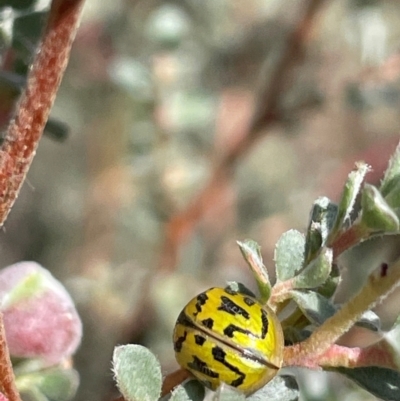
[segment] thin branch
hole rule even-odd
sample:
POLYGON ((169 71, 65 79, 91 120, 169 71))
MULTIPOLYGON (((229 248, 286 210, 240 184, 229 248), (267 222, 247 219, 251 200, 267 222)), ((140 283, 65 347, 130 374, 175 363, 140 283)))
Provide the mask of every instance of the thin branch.
POLYGON ((342 233, 336 238, 334 240, 331 246, 333 250, 333 255, 334 261, 343 253, 356 245, 360 243, 360 241, 364 241, 371 237, 374 234, 359 225, 354 224, 347 230, 342 233))
POLYGON ((342 306, 343 307, 314 331, 308 339, 302 342, 286 348, 284 357, 286 366, 291 365, 301 365, 303 360, 309 360, 313 356, 317 357, 322 354, 328 351, 332 344, 336 343, 339 338, 350 329, 366 310, 369 310, 379 303, 395 288, 400 284, 400 260, 388 267, 387 275, 383 276, 374 274, 369 275, 367 282, 359 293, 342 306))
POLYGON ((246 136, 242 135, 239 140, 234 142, 233 146, 228 148, 213 170, 209 182, 200 192, 195 199, 185 210, 174 215, 167 224, 166 233, 166 239, 161 259, 161 266, 166 269, 173 269, 176 263, 178 249, 183 240, 191 235, 194 228, 211 205, 218 205, 229 187, 229 183, 239 159, 245 155, 261 136, 267 134, 266 129, 281 119, 278 112, 281 99, 290 74, 298 63, 303 59, 306 41, 310 34, 317 12, 326 0, 305 0, 303 8, 304 12, 287 39, 287 46, 282 53, 281 57, 277 63, 273 73, 268 78, 268 82, 265 83, 264 90, 259 97, 259 108, 254 115, 246 136))
POLYGON ((3 143, 0 149, 0 226, 3 225, 18 195, 34 156, 46 122, 69 58, 70 50, 78 25, 80 13, 84 0, 53 0, 51 7, 47 26, 27 80, 27 84, 17 107, 16 114, 9 126, 3 143))
POLYGON ((287 47, 281 58, 275 68, 275 73, 270 76, 268 82, 263 87, 263 91, 259 94, 258 105, 258 109, 254 115, 250 130, 250 134, 247 139, 251 141, 253 136, 256 137, 260 135, 261 130, 265 129, 272 123, 279 120, 279 107, 288 77, 293 71, 296 66, 303 60, 305 52, 307 40, 313 27, 315 18, 321 7, 325 2, 325 0, 307 0, 303 8, 303 14, 300 18, 295 28, 289 36, 287 40, 287 47))
POLYGON ((19 393, 16 387, 14 374, 7 344, 6 339, 3 321, 3 316, 0 311, 0 390, 8 399, 8 401, 21 401, 19 393))
POLYGON ((180 384, 185 380, 190 377, 190 373, 187 370, 183 369, 179 369, 175 371, 166 376, 163 381, 161 396, 164 396, 172 391, 173 389, 174 388, 180 384))
POLYGON ((399 370, 399 364, 397 363, 392 350, 388 347, 387 343, 382 341, 365 348, 355 347, 351 348, 335 344, 331 345, 325 352, 317 356, 314 355, 306 356, 296 361, 290 360, 284 360, 284 366, 295 366, 298 362, 298 366, 313 369, 319 369, 323 368, 326 370, 336 367, 343 367, 350 368, 374 366, 387 368, 395 370, 399 370))

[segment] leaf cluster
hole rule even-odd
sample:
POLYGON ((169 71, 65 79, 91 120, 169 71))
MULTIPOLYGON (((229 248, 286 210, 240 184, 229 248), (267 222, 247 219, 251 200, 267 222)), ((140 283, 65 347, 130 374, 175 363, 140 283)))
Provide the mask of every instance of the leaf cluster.
MULTIPOLYGON (((400 399, 400 375, 399 352, 400 326, 396 323, 390 332, 376 343, 364 348, 348 348, 337 344, 337 340, 353 326, 357 325, 380 335, 380 319, 371 309, 383 299, 400 281, 400 262, 379 266, 369 277, 362 290, 344 305, 336 305, 334 295, 341 279, 338 257, 347 250, 375 236, 392 235, 399 232, 400 202, 400 145, 398 145, 379 188, 364 182, 370 166, 360 162, 349 175, 338 205, 325 197, 317 198, 312 207, 309 223, 305 235, 295 230, 290 230, 282 235, 276 244, 275 259, 276 282, 273 286, 263 262, 259 245, 250 239, 237 243, 257 282, 260 302, 267 303, 280 317, 285 339, 285 349, 283 366, 296 366, 337 372, 347 377, 376 396, 384 400, 400 399)), ((158 400, 161 387, 161 372, 158 362, 148 349, 136 345, 117 348, 114 355, 114 369, 118 385, 126 400, 158 400), (157 371, 157 380, 143 380, 153 376, 157 371)), ((276 377, 262 389, 250 396, 249 400, 296 400, 300 397, 295 377, 282 375, 276 377)), ((200 400, 204 397, 201 385, 195 381, 189 381, 177 387, 165 399, 176 400, 200 400)), ((243 400, 245 396, 224 385, 214 395, 214 400, 243 400)))

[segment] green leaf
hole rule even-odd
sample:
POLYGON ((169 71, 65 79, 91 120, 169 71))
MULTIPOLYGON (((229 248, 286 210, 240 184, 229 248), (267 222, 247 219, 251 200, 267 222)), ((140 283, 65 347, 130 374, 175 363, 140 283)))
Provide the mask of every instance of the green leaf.
POLYGON ((246 398, 243 393, 240 392, 234 388, 225 384, 222 384, 218 389, 215 394, 213 398, 213 401, 244 401, 247 399, 246 398))
POLYGON ((376 231, 389 232, 398 231, 399 227, 399 219, 395 213, 386 202, 376 187, 369 184, 365 184, 362 194, 361 203, 362 208, 361 217, 361 224, 372 231, 376 231))
POLYGON ((360 162, 356 164, 356 169, 352 171, 349 175, 344 187, 344 189, 338 206, 338 210, 331 237, 335 235, 343 226, 350 218, 351 214, 352 214, 356 198, 360 192, 362 184, 365 178, 366 174, 370 171, 370 167, 366 163, 360 162))
POLYGON ((365 328, 372 331, 379 332, 381 328, 381 324, 380 319, 378 315, 372 311, 367 311, 365 312, 364 312, 360 319, 355 323, 357 326, 365 328))
POLYGON ((24 389, 20 391, 20 395, 22 400, 25 401, 50 401, 45 395, 41 393, 39 389, 35 387, 33 387, 29 389, 24 389))
POLYGON ((191 401, 185 389, 182 385, 178 385, 173 391, 170 398, 168 399, 171 401, 191 401))
POLYGON ((384 196, 384 198, 387 204, 398 212, 398 210, 400 207, 400 176, 396 178, 398 180, 391 185, 392 189, 384 196))
POLYGON ((333 263, 332 265, 331 272, 328 278, 318 289, 318 293, 325 297, 326 298, 331 298, 334 294, 341 279, 340 270, 337 264, 333 263))
POLYGON ((39 400, 44 399, 51 401, 69 401, 74 397, 79 383, 79 374, 73 369, 64 369, 60 367, 44 369, 38 371, 24 374, 18 377, 16 381, 18 389, 22 392, 28 394, 30 398, 39 400))
POLYGON ((227 284, 228 284, 225 288, 225 289, 229 289, 235 292, 236 292, 253 297, 253 298, 257 298, 255 294, 243 284, 235 281, 228 281, 227 284))
POLYGON ((262 302, 266 302, 269 299, 271 291, 271 285, 269 279, 268 272, 263 262, 260 246, 256 242, 252 240, 246 240, 242 242, 236 241, 244 258, 248 264, 252 272, 255 277, 260 293, 260 298, 262 302))
POLYGON ((276 268, 277 279, 280 281, 285 281, 292 278, 302 269, 304 258, 304 250, 305 242, 304 235, 296 230, 289 230, 281 235, 276 245, 274 257, 276 268))
POLYGON ((326 281, 330 274, 332 266, 333 257, 333 253, 332 249, 328 248, 324 248, 316 259, 312 262, 294 278, 293 285, 294 288, 315 288, 321 285, 326 281))
POLYGON ((293 376, 285 375, 277 376, 261 389, 256 392, 247 398, 247 401, 297 401, 300 395, 298 385, 295 378, 293 376))
POLYGON ((336 204, 332 203, 327 197, 320 197, 314 203, 311 213, 309 225, 307 230, 305 250, 305 264, 307 264, 316 257, 320 250, 327 242, 336 220, 338 208, 336 204))
POLYGON ((186 380, 183 384, 176 387, 172 392, 171 396, 168 395, 162 398, 162 400, 167 399, 170 401, 203 401, 205 394, 205 390, 204 386, 197 380, 186 380))
POLYGON ((389 164, 383 179, 381 183, 380 190, 381 194, 385 197, 389 194, 398 183, 400 179, 400 142, 397 146, 395 151, 389 162, 389 164))
POLYGON ((284 328, 284 333, 285 345, 290 345, 295 344, 301 342, 305 340, 311 335, 311 331, 307 329, 300 329, 296 327, 290 326, 284 328))
POLYGON ((138 345, 124 345, 115 347, 113 355, 113 368, 118 387, 124 397, 128 401, 154 401, 158 400, 161 391, 162 379, 160 364, 155 356, 145 347, 138 345))
POLYGON ((302 291, 294 291, 290 291, 293 299, 310 322, 318 326, 320 325, 327 319, 336 313, 336 308, 333 303, 318 293, 313 291, 306 290, 302 291))
MULTIPOLYGON (((298 290, 293 290, 290 292, 293 299, 310 322, 315 325, 319 326, 327 319, 335 314, 338 308, 329 300, 317 292, 308 290, 296 291, 298 290)), ((380 319, 373 311, 366 311, 355 324, 360 327, 362 327, 375 332, 380 330, 380 319)))
POLYGON ((376 367, 369 367, 347 368, 340 367, 333 369, 346 376, 371 393, 375 396, 383 400, 387 401, 400 400, 400 372, 386 368, 376 367))

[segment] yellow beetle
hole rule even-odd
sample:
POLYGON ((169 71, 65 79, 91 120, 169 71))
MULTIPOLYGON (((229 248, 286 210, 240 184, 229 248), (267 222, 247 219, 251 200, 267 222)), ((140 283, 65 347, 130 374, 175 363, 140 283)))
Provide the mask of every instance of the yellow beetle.
POLYGON ((282 365, 284 341, 280 322, 272 310, 267 306, 263 306, 255 298, 243 293, 235 291, 230 288, 220 288, 214 287, 198 295, 187 304, 178 317, 173 334, 174 349, 177 361, 181 366, 189 371, 206 386, 214 390, 223 382, 234 387, 246 394, 250 394, 261 388, 275 376, 282 365))

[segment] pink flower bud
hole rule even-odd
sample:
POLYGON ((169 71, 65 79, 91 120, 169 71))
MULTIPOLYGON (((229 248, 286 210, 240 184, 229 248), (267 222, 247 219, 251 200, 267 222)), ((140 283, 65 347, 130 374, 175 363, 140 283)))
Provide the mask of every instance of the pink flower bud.
POLYGON ((0 401, 9 401, 7 397, 2 393, 0 391, 0 401))
POLYGON ((82 334, 82 325, 71 297, 59 281, 54 278, 48 271, 35 262, 20 262, 0 270, 0 308, 3 314, 6 336, 11 356, 27 358, 42 358, 44 362, 50 365, 57 364, 74 353, 80 342, 82 334))

